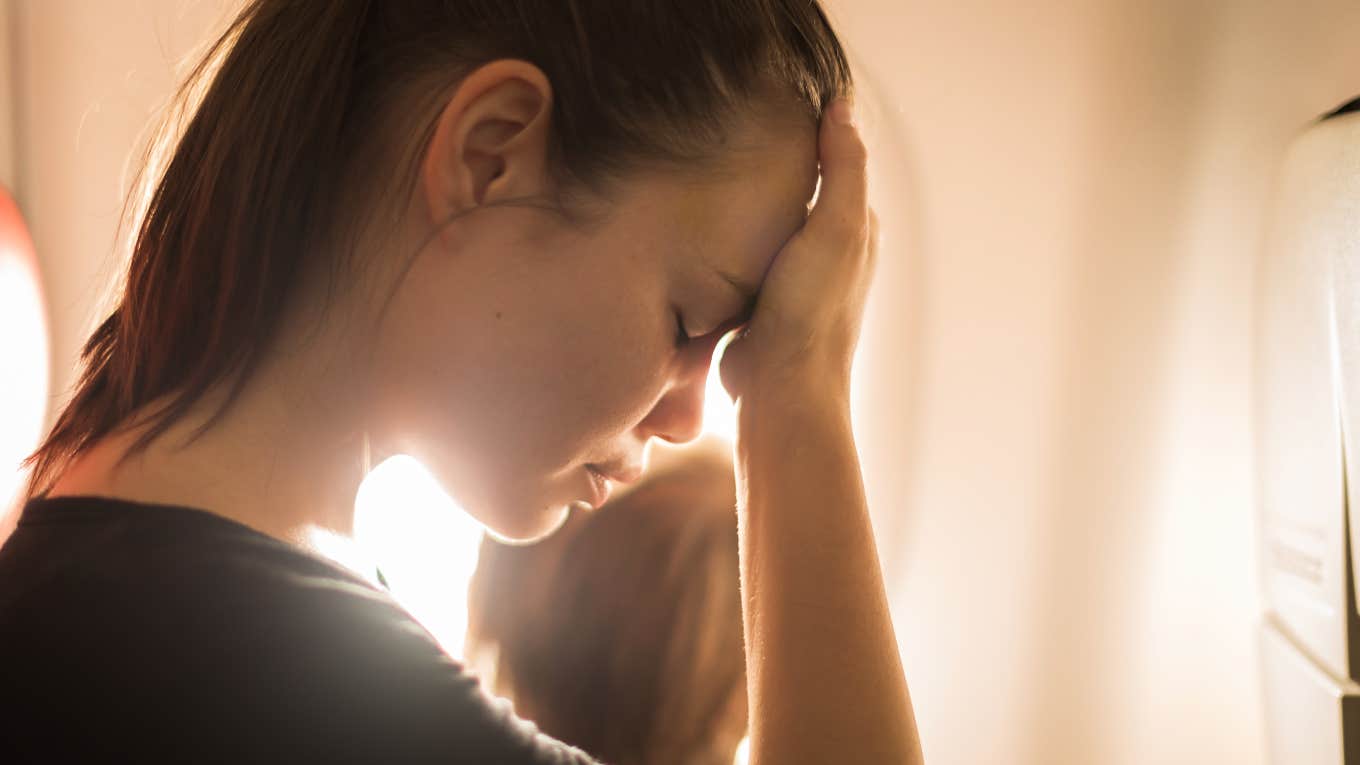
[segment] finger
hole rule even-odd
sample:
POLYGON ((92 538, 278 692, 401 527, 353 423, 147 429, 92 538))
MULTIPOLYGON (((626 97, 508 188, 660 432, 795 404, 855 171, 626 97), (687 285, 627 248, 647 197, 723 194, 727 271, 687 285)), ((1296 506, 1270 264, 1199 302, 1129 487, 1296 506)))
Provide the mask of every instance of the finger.
POLYGON ((807 235, 818 238, 825 244, 860 241, 867 236, 867 152, 856 125, 841 120, 850 114, 850 103, 844 99, 839 99, 826 110, 821 123, 819 139, 821 183, 817 201, 806 226, 807 235))

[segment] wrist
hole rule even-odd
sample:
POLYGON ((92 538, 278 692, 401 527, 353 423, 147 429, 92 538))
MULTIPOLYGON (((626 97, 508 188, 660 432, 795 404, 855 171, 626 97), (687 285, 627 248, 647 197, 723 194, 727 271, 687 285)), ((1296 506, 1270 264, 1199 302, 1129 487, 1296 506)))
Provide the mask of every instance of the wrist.
POLYGON ((749 443, 752 436, 762 432, 784 438, 828 425, 848 423, 850 416, 849 386, 842 376, 809 372, 803 374, 762 376, 751 379, 736 401, 739 443, 749 443))
POLYGON ((804 408, 813 405, 823 408, 834 405, 849 406, 850 370, 848 364, 808 359, 800 362, 775 365, 753 365, 743 379, 737 397, 738 404, 745 401, 767 403, 775 407, 793 407, 804 408))

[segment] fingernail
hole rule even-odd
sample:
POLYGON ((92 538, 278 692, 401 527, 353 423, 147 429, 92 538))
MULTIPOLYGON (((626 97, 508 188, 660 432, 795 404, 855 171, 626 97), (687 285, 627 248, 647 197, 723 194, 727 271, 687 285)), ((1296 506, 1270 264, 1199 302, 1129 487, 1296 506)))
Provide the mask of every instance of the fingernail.
POLYGON ((837 123, 843 125, 854 125, 854 117, 853 108, 849 100, 845 98, 838 98, 832 105, 830 110, 832 119, 837 123))

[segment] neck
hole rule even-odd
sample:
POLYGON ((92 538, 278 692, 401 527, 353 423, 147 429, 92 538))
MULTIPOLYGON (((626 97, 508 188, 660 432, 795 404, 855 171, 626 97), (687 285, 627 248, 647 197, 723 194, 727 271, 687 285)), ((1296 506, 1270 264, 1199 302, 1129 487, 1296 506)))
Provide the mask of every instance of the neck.
POLYGON ((216 411, 223 394, 211 392, 144 450, 130 457, 120 466, 115 465, 143 429, 123 431, 104 438, 72 463, 49 492, 49 496, 89 494, 146 502, 190 506, 218 514, 290 543, 316 550, 317 535, 352 537, 354 525, 354 498, 367 469, 364 419, 354 391, 320 385, 317 380, 350 381, 356 378, 335 364, 321 363, 316 354, 278 354, 261 366, 227 412, 205 433, 190 443, 190 435, 216 411))

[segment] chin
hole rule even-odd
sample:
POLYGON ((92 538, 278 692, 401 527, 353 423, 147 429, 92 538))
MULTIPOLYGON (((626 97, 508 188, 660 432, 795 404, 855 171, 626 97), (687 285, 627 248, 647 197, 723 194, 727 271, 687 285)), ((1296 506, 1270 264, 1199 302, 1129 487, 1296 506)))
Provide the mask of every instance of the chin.
POLYGON ((551 535, 564 525, 570 514, 570 503, 562 501, 562 490, 547 481, 536 481, 524 478, 533 471, 522 467, 479 463, 474 460, 458 460, 447 454, 420 451, 412 455, 430 470, 440 485, 459 507, 483 526, 488 533, 499 542, 510 544, 531 544, 551 535))
POLYGON ((483 524, 489 534, 498 542, 514 545, 531 545, 551 536, 563 526, 569 517, 569 506, 565 505, 559 507, 549 508, 537 512, 473 513, 476 518, 483 524))

